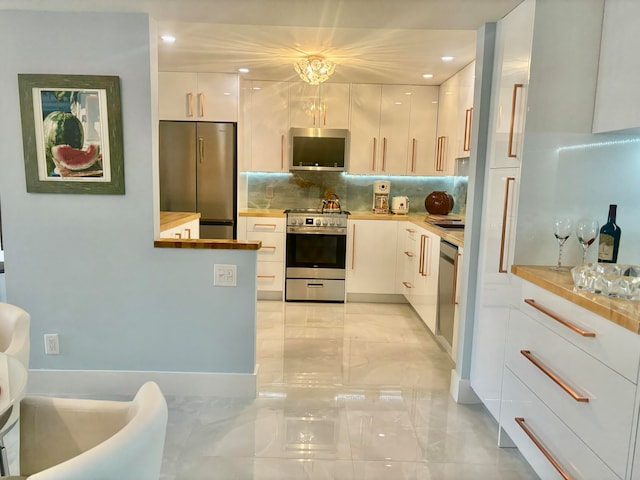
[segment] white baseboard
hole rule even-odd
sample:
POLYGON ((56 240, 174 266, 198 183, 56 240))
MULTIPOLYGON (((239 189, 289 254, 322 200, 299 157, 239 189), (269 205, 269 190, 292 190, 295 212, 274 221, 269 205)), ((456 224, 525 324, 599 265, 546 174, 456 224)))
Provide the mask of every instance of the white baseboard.
POLYGON ((95 396, 106 395, 134 395, 142 384, 148 381, 155 381, 165 395, 219 396, 252 398, 256 396, 257 366, 252 374, 230 373, 143 371, 71 370, 30 369, 27 387, 27 395, 95 396))
POLYGON ((460 378, 457 370, 453 369, 451 372, 450 389, 450 393, 456 402, 462 404, 475 404, 481 402, 479 398, 470 386, 470 380, 460 378))

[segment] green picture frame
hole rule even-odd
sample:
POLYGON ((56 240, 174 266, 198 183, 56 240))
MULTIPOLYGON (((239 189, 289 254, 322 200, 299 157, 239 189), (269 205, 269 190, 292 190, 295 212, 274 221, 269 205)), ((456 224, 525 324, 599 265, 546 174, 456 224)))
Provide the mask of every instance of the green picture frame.
POLYGON ((109 194, 125 194, 121 101, 119 76, 66 75, 52 74, 18 74, 18 80, 27 193, 109 194))

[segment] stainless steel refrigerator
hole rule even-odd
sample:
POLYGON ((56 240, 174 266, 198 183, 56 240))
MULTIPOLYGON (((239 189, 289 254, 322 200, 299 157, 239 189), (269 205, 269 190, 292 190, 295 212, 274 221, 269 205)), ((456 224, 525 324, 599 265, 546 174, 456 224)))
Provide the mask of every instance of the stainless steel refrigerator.
POLYGON ((185 212, 197 212, 201 213, 200 226, 200 238, 236 239, 237 184, 236 123, 160 121, 159 135, 160 185, 160 211, 185 212))

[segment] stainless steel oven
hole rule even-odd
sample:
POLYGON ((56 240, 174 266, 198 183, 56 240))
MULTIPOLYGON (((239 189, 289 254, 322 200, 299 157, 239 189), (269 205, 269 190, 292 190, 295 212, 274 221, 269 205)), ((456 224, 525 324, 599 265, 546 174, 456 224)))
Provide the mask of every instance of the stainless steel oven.
POLYGON ((321 210, 287 210, 286 248, 286 268, 285 301, 305 301, 344 302, 345 296, 347 221, 347 212, 333 213, 325 213, 321 210))

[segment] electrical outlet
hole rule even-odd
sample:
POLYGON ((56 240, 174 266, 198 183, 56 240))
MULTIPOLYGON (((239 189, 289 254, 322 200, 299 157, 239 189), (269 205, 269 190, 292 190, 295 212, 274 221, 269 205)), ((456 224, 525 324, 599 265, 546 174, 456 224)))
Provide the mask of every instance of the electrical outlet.
POLYGON ((232 265, 214 264, 214 285, 219 286, 236 286, 237 267, 236 265, 232 265))
POLYGON ((266 198, 268 199, 272 199, 274 196, 274 191, 273 186, 267 186, 266 189, 266 198))
POLYGON ((58 334, 44 334, 45 354, 50 355, 56 355, 60 353, 59 348, 59 341, 58 334))

